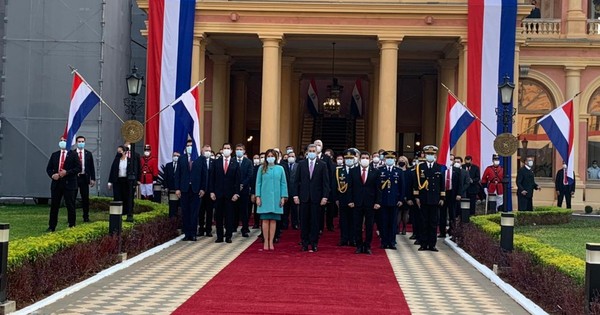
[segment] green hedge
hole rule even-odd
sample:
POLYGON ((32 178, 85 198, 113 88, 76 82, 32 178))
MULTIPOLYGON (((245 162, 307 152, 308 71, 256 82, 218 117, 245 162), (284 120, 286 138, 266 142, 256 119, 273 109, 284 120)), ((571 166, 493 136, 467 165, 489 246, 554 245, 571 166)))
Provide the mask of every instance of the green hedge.
MULTIPOLYGON (((89 242, 101 239, 108 234, 108 222, 105 221, 101 222, 94 222, 89 224, 79 225, 73 228, 52 233, 45 234, 37 237, 30 237, 9 242, 8 269, 12 270, 27 261, 34 261, 41 258, 48 257, 64 249, 77 244, 89 242)), ((138 209, 142 210, 153 209, 149 211, 140 213, 134 216, 134 223, 123 221, 123 233, 132 230, 134 226, 155 220, 155 219, 168 216, 168 206, 151 202, 146 200, 136 200, 135 204, 138 209)), ((92 203, 106 205, 113 199, 100 197, 98 198, 93 198, 92 203)))
MULTIPOLYGON (((562 251, 551 246, 543 243, 532 237, 515 234, 514 239, 514 249, 530 254, 538 264, 548 266, 553 266, 563 273, 569 276, 580 284, 584 284, 585 266, 585 261, 577 257, 567 254, 562 251)), ((515 212, 515 225, 542 224, 558 224, 570 222, 572 211, 554 207, 541 207, 532 212, 515 212)), ((500 220, 500 214, 492 214, 494 215, 476 216, 471 218, 472 223, 487 234, 499 240, 501 228, 499 224, 500 220)))

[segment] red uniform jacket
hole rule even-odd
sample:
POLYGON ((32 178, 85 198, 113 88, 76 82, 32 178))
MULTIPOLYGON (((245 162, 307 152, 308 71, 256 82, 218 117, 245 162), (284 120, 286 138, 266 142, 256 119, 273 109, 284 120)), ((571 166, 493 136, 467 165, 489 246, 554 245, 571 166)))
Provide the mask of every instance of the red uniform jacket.
POLYGON ((498 195, 503 194, 503 185, 502 180, 504 175, 502 166, 488 166, 485 170, 481 180, 482 185, 487 185, 488 193, 494 193, 498 195))
POLYGON ((140 182, 143 184, 152 184, 155 178, 158 176, 157 163, 156 159, 152 157, 141 157, 140 162, 141 169, 140 176, 140 182))

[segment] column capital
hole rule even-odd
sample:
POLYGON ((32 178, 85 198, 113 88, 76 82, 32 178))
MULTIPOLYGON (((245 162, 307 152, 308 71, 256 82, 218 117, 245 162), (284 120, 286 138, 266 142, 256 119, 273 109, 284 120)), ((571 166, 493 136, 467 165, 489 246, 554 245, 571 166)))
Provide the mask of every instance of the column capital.
POLYGON ((231 60, 231 57, 227 55, 209 55, 210 60, 211 60, 216 64, 225 64, 231 60))
POLYGON ((280 33, 275 32, 271 33, 259 33, 257 34, 259 38, 259 39, 263 41, 263 43, 267 41, 276 41, 280 42, 282 41, 284 37, 283 33, 280 33))
POLYGON ((397 46, 403 40, 403 36, 394 36, 378 35, 378 41, 380 44, 387 43, 395 43, 397 46))
POLYGON ((566 65, 564 68, 567 73, 567 75, 580 75, 581 71, 585 69, 587 67, 583 66, 576 66, 566 65))

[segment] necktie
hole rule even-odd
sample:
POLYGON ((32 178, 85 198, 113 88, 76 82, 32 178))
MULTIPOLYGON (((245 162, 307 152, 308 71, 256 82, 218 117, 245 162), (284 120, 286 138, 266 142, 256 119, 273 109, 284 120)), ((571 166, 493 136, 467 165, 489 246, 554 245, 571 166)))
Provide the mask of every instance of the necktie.
POLYGON ((173 165, 173 171, 175 174, 177 167, 177 162, 174 162, 173 165))
POLYGON ((225 158, 224 165, 224 172, 226 175, 228 168, 228 158, 225 158))
POLYGON ((563 183, 564 185, 568 185, 568 179, 566 171, 568 170, 565 170, 567 169, 563 170, 563 183))
POLYGON ((84 165, 85 167, 84 163, 82 151, 79 151, 79 156, 82 167, 81 175, 82 174, 84 174, 84 165))
POLYGON ((452 179, 451 181, 452 174, 452 170, 450 169, 447 170, 446 181, 446 187, 445 185, 446 190, 451 190, 452 188, 452 179))
POLYGON ((290 172, 293 171, 293 163, 291 163, 289 164, 290 172))
POLYGON ((309 170, 310 178, 312 179, 313 172, 314 168, 314 163, 312 160, 310 163, 309 170))
POLYGON ((365 184, 366 182, 366 168, 363 168, 362 171, 362 183, 365 184))
POLYGON ((62 149, 61 154, 59 165, 59 171, 62 171, 64 166, 65 156, 65 151, 63 150, 62 149))
POLYGON ((188 157, 188 168, 191 172, 192 166, 192 162, 191 157, 188 157))

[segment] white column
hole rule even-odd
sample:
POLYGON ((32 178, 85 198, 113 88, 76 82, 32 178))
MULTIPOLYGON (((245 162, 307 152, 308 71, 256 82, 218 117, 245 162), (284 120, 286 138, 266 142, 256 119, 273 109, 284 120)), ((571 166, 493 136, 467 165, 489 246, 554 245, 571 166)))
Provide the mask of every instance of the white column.
POLYGON ((210 58, 213 62, 213 89, 212 112, 212 134, 211 145, 216 148, 220 148, 224 142, 229 142, 228 121, 229 117, 227 115, 228 110, 227 97, 229 90, 227 89, 229 77, 228 68, 228 63, 231 57, 224 55, 211 55, 210 58))
POLYGON ((280 96, 281 86, 280 77, 281 73, 280 69, 281 63, 281 49, 282 35, 264 35, 258 34, 263 43, 263 58, 261 114, 260 147, 261 151, 280 146, 279 136, 280 124, 280 96))
POLYGON ((398 53, 398 46, 402 39, 395 38, 395 39, 380 38, 379 42, 381 46, 379 93, 378 109, 376 126, 377 132, 377 139, 375 139, 375 150, 382 148, 386 150, 396 150, 396 123, 397 101, 398 53))

